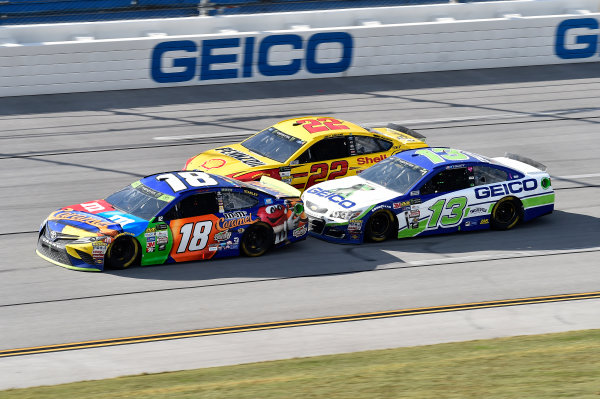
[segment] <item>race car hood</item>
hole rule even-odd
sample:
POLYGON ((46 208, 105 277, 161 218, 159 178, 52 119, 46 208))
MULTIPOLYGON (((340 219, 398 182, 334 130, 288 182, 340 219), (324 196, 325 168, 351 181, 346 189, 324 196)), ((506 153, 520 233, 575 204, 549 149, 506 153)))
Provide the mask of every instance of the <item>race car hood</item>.
POLYGON ((148 223, 147 221, 132 215, 113 209, 108 209, 104 212, 94 213, 73 209, 82 205, 74 205, 60 209, 49 215, 46 222, 49 230, 59 233, 64 233, 69 235, 82 237, 102 235, 114 237, 126 231, 134 235, 138 235, 144 230, 148 223))
POLYGON ((358 176, 354 176, 341 179, 328 181, 316 185, 305 191, 302 197, 305 202, 307 208, 311 210, 313 206, 322 209, 326 208, 328 211, 337 210, 362 210, 372 205, 386 201, 401 195, 401 194, 365 180, 358 176))
POLYGON ((81 236, 100 235, 104 235, 115 236, 123 231, 121 226, 117 223, 104 217, 85 212, 74 210, 70 208, 63 208, 50 214, 47 220, 47 224, 50 231, 57 232, 69 232, 68 234, 81 236))
POLYGON ((221 147, 204 152, 190 159, 185 168, 187 170, 195 170, 218 174, 220 175, 236 177, 235 175, 239 173, 279 166, 283 164, 278 162, 251 152, 239 144, 232 144, 232 145, 221 147))

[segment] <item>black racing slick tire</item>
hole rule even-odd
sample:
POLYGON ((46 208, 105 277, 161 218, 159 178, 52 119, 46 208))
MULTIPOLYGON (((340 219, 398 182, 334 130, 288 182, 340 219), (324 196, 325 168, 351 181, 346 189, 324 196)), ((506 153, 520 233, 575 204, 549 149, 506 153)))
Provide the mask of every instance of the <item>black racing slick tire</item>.
POLYGON ((518 223, 521 218, 522 212, 522 205, 520 201, 513 197, 506 197, 499 200, 495 205, 491 212, 490 225, 492 229, 499 230, 507 230, 513 228, 518 223))
POLYGON ((109 247, 106 253, 105 258, 106 268, 119 270, 127 268, 134 264, 140 253, 140 246, 136 239, 130 236, 122 236, 116 238, 114 242, 109 247))
POLYGON ((263 255, 273 244, 274 238, 272 229, 266 225, 258 223, 259 224, 254 224, 247 228, 241 240, 240 246, 240 250, 243 255, 250 257, 257 257, 263 255))
POLYGON ((392 236, 393 231, 395 224, 393 215, 389 211, 381 210, 372 214, 366 223, 365 232, 365 238, 367 241, 378 242, 384 241, 392 236))

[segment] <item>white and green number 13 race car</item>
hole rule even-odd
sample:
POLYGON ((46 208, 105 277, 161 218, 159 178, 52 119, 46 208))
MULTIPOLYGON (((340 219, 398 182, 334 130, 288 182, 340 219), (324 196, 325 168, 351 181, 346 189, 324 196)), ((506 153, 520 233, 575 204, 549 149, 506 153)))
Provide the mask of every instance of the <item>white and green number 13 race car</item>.
POLYGON ((356 176, 323 182, 312 187, 303 194, 310 234, 328 241, 343 243, 360 243, 364 241, 382 241, 391 237, 399 238, 484 229, 510 229, 520 221, 527 221, 552 212, 554 208, 554 192, 544 166, 527 158, 509 154, 504 157, 492 158, 450 148, 426 148, 401 152, 380 162, 356 176))

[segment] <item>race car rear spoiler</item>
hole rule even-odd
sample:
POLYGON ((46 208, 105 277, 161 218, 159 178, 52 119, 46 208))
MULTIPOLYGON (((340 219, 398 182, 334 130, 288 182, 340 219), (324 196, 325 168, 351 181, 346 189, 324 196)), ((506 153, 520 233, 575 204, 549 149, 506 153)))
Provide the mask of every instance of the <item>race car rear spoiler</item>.
POLYGON ((389 129, 395 130, 409 135, 417 139, 424 140, 426 139, 426 136, 425 136, 420 133, 419 133, 412 129, 408 128, 404 126, 393 123, 388 123, 386 127, 389 129))
POLYGON ((526 157, 517 154, 509 153, 505 153, 504 157, 510 159, 518 161, 527 164, 543 171, 547 171, 547 167, 545 165, 526 157))
POLYGON ((266 176, 261 176, 260 183, 267 187, 279 192, 286 196, 293 197, 301 197, 301 192, 297 189, 279 180, 266 176))

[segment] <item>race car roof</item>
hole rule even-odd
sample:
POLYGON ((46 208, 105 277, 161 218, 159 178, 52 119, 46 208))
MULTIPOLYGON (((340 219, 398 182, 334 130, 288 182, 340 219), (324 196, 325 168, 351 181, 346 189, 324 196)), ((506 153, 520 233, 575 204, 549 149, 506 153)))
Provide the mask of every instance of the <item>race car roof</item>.
POLYGON ((355 133, 359 133, 363 134, 371 132, 365 128, 348 121, 326 116, 306 116, 284 120, 272 126, 283 132, 298 138, 304 141, 308 142, 323 136, 327 136, 338 133, 340 134, 355 133))
POLYGON ((408 150, 395 154, 394 156, 411 163, 419 166, 428 170, 432 170, 438 167, 446 167, 463 164, 470 162, 483 163, 496 163, 486 157, 465 151, 442 147, 437 147, 433 148, 423 148, 408 150), (453 158, 451 154, 457 152, 462 154, 461 159, 451 159, 453 158))
POLYGON ((242 185, 238 184, 232 179, 204 172, 191 172, 174 171, 159 173, 147 176, 139 180, 144 186, 161 193, 177 196, 193 190, 205 188, 227 188, 242 187, 242 185), (218 183, 202 185, 204 174, 218 183), (185 181, 189 178, 192 184, 185 181), (162 179, 157 179, 160 175, 162 179), (174 186, 177 190, 175 192, 174 186))

